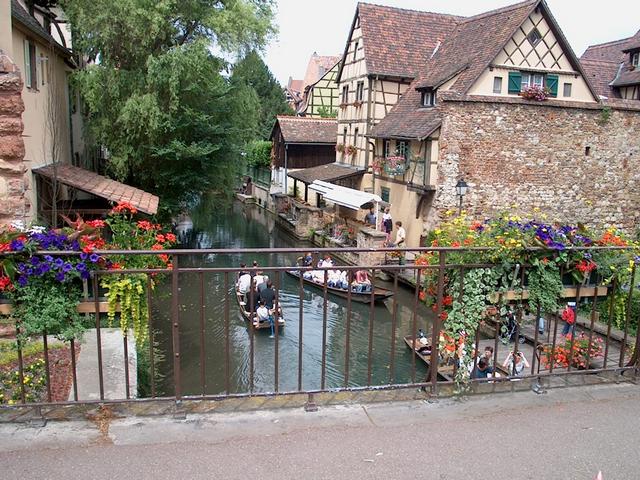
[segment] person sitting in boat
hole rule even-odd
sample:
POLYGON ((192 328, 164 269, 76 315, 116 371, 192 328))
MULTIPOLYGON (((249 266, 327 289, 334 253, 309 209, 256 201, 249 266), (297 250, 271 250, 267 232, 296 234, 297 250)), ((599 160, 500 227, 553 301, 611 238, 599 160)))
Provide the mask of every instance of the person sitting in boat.
POLYGON ((257 309, 256 312, 259 322, 269 322, 273 321, 271 312, 263 301, 260 301, 257 309))
POLYGON ((364 270, 358 270, 355 274, 355 283, 351 285, 354 285, 356 291, 361 293, 366 292, 371 290, 371 282, 368 276, 368 273, 364 270))
MULTIPOLYGON (((328 287, 341 288, 342 285, 341 272, 340 270, 329 270, 327 276, 327 283, 328 287)), ((323 273, 325 272, 320 272, 323 273)))
POLYGON ((260 291, 259 296, 261 302, 265 304, 265 305, 269 310, 273 310, 276 293, 270 280, 268 280, 265 287, 260 291))
POLYGON ((486 357, 482 356, 479 360, 474 372, 473 373, 473 378, 487 378, 494 373, 493 367, 490 366, 488 361, 487 361, 486 357))
POLYGON ((313 257, 311 253, 312 252, 308 252, 303 256, 298 258, 297 261, 298 265, 305 267, 309 267, 313 265, 313 257))
POLYGON ((258 292, 259 290, 260 285, 264 283, 265 281, 265 276, 263 275, 263 271, 258 271, 254 277, 253 278, 255 287, 258 292))
MULTIPOLYGON (((248 297, 251 290, 252 278, 249 272, 243 272, 243 273, 238 280, 237 285, 237 289, 239 293, 243 295, 243 300, 247 305, 248 301, 248 297)), ((251 307, 247 308, 248 309, 251 307)))
POLYGON ((266 275, 263 276, 263 281, 259 284, 257 285, 256 289, 259 295, 267 286, 267 285, 270 281, 268 276, 266 275))
POLYGON ((322 268, 329 268, 334 266, 334 263, 330 256, 330 255, 327 254, 324 258, 319 264, 318 266, 322 268))
POLYGON ((248 273, 249 273, 246 269, 246 265, 245 263, 241 263, 240 266, 241 270, 237 273, 237 281, 243 274, 248 273))

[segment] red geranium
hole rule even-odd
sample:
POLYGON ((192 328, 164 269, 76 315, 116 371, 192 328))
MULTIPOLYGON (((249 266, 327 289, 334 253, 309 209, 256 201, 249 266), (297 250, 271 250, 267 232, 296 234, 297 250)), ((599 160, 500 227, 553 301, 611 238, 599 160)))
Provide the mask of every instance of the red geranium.
POLYGON ((112 210, 113 213, 126 213, 127 211, 131 213, 132 214, 136 214, 138 210, 130 203, 128 202, 120 202, 119 204, 115 206, 112 210))

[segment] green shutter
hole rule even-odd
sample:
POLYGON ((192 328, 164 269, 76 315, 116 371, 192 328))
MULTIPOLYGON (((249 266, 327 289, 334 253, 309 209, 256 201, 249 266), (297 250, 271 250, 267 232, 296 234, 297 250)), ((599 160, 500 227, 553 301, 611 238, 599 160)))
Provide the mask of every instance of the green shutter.
POLYGON ((520 72, 509 72, 508 81, 508 94, 517 94, 521 92, 521 82, 522 76, 520 72))
POLYGON ((29 41, 25 39, 24 44, 24 59, 25 63, 24 74, 25 86, 30 87, 32 86, 31 81, 31 67, 29 41))
POLYGON ((550 96, 553 97, 557 97, 558 93, 558 89, 559 79, 558 75, 547 75, 546 78, 545 84, 546 88, 550 91, 550 96))

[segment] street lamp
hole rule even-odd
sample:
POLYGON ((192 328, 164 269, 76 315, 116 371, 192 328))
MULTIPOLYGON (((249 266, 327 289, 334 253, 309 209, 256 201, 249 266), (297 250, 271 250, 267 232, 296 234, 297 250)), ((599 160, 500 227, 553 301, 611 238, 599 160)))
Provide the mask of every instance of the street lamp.
POLYGON ((456 188, 456 192, 459 198, 459 215, 461 215, 462 210, 463 198, 466 194, 468 189, 468 186, 466 182, 461 178, 457 183, 455 187, 456 188))

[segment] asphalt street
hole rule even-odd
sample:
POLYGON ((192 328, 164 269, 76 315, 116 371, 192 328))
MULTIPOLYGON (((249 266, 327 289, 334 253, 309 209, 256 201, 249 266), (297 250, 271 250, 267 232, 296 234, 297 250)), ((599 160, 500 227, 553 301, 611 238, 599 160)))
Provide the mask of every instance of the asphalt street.
POLYGON ((640 479, 640 459, 637 433, 640 429, 640 387, 632 384, 554 389, 543 395, 527 392, 475 396, 461 400, 445 399, 432 403, 421 401, 396 403, 324 407, 312 414, 300 409, 199 415, 190 415, 182 420, 166 417, 137 417, 113 420, 100 424, 88 421, 51 422, 40 428, 14 424, 0 424, 0 469, 3 478, 42 479, 243 479, 497 479, 569 479, 592 480, 601 469, 604 480, 640 479))

